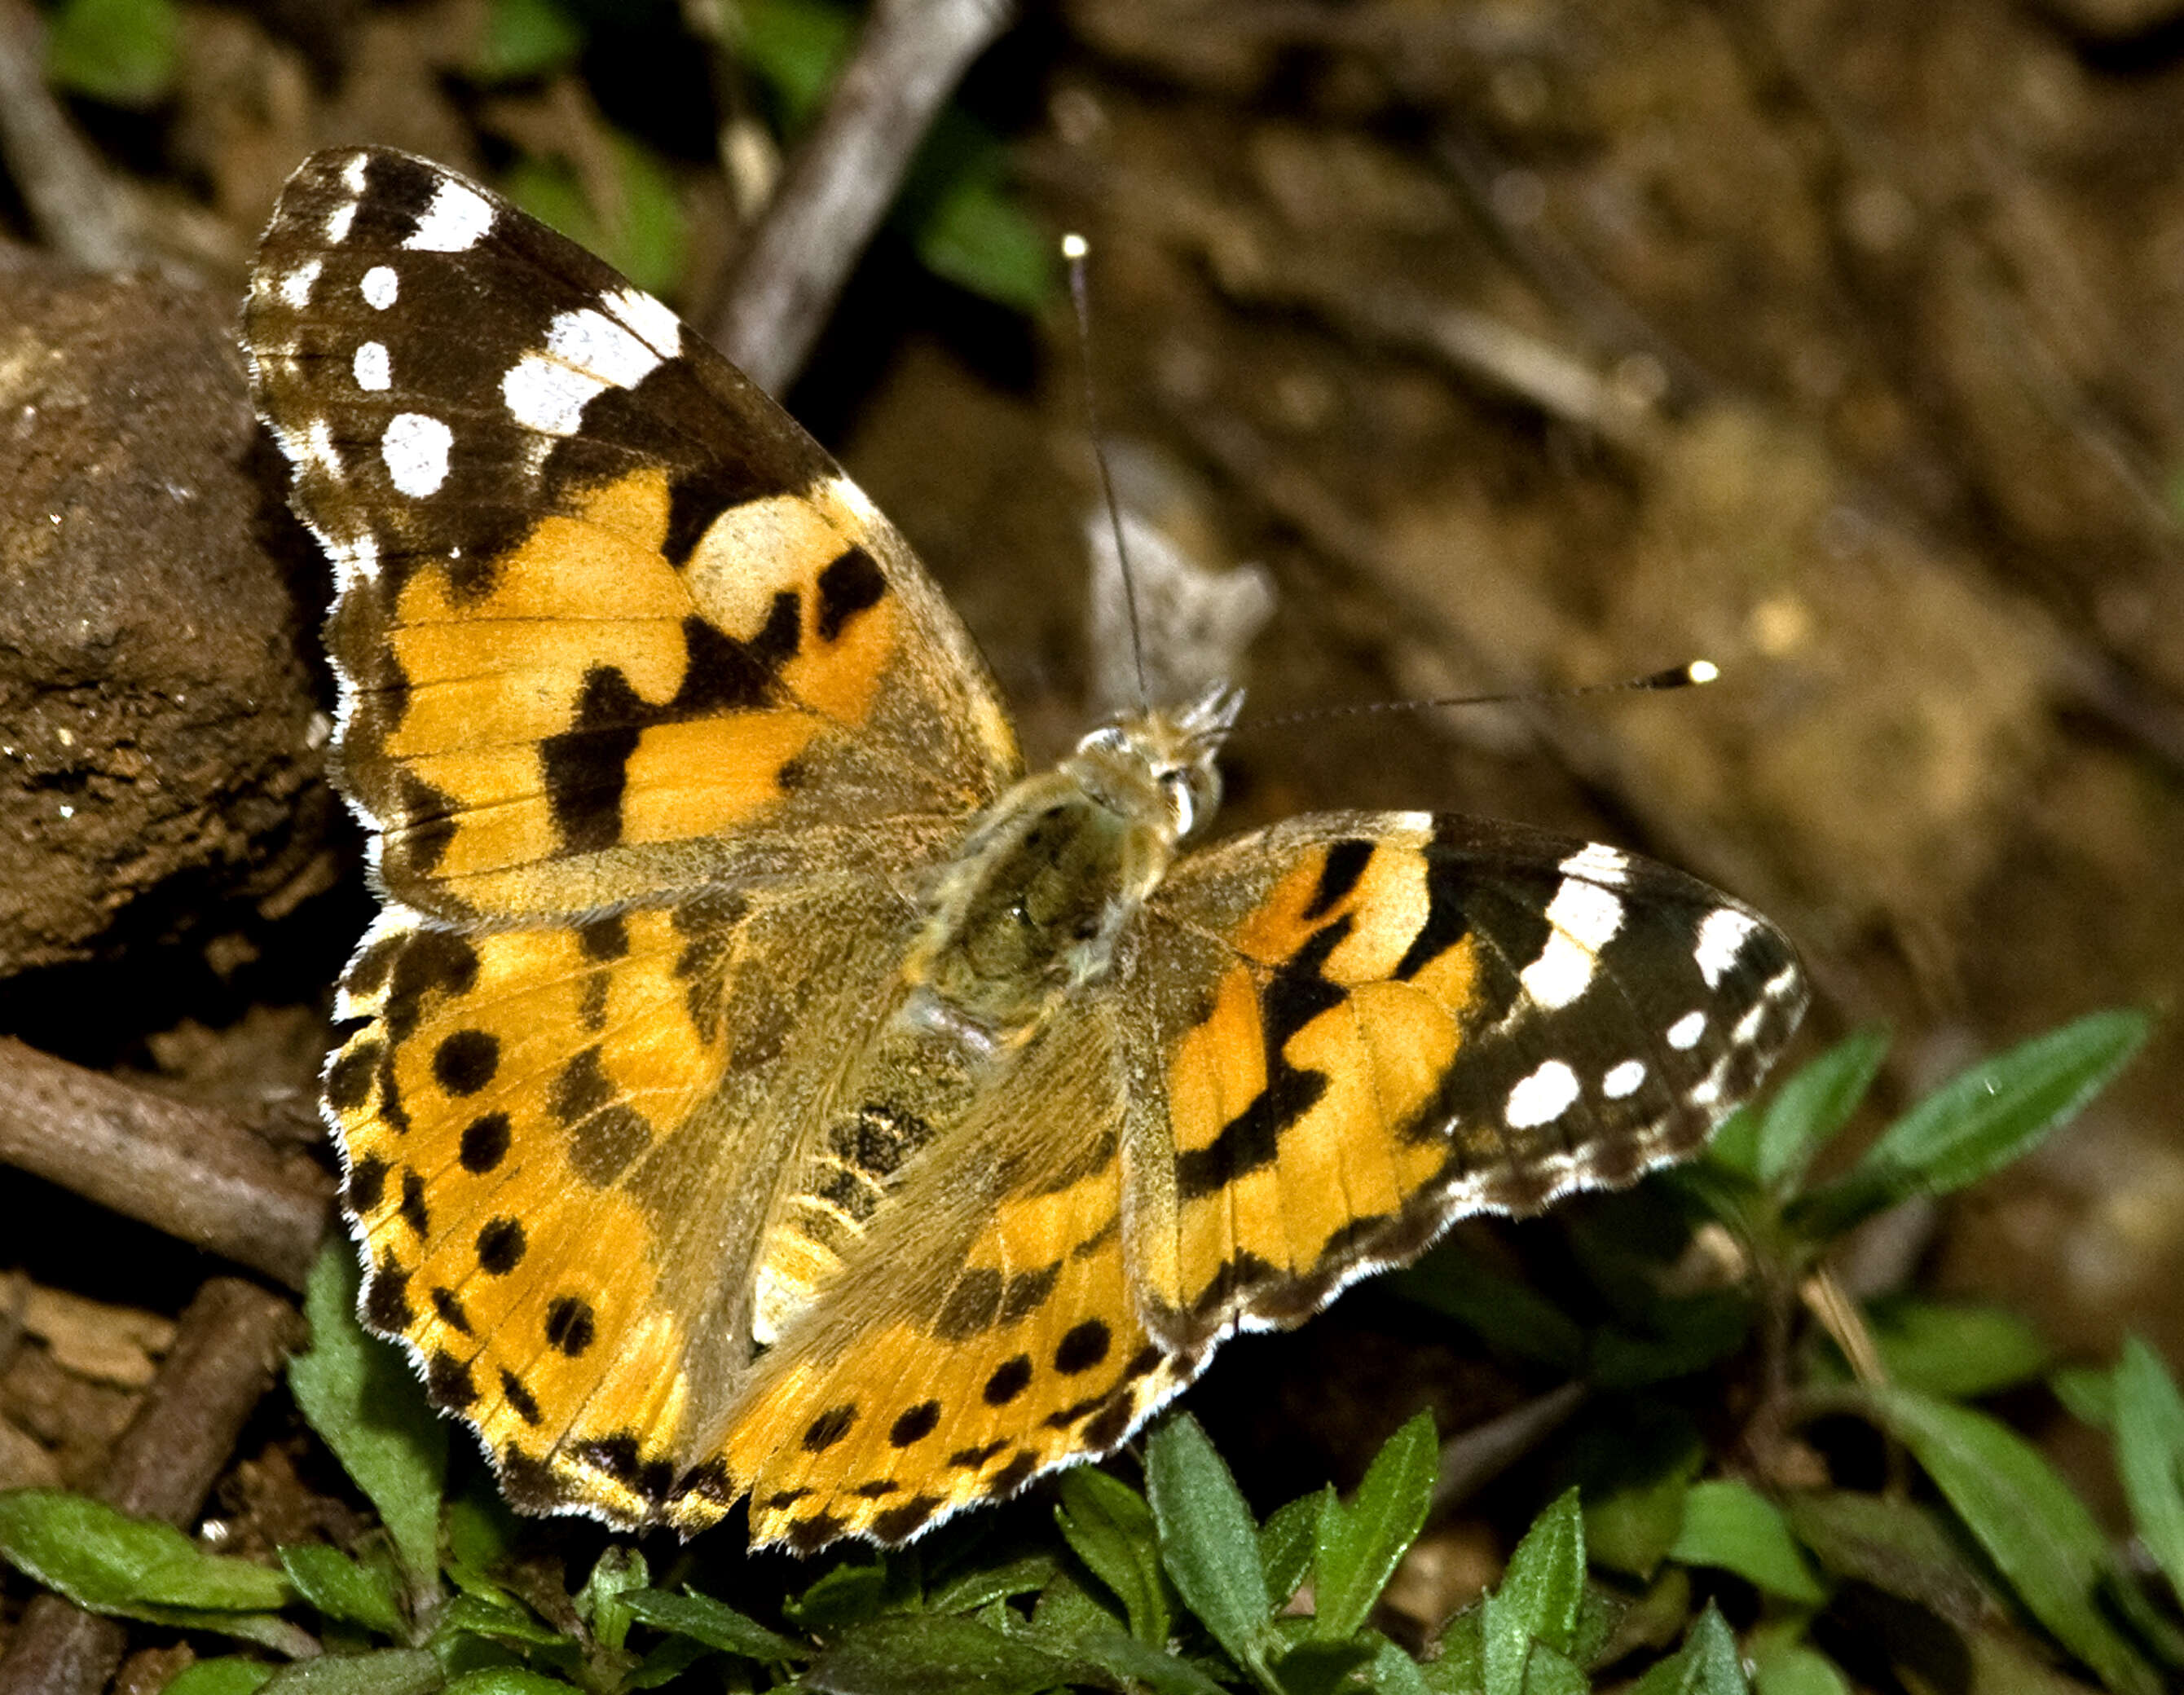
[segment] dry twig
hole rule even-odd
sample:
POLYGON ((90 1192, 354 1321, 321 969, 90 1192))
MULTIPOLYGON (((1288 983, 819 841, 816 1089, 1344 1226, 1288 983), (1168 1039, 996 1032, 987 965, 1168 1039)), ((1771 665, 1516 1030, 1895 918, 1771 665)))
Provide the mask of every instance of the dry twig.
POLYGON ((125 201, 45 83, 42 25, 25 0, 0 0, 0 153, 42 239, 53 250, 90 269, 109 272, 125 269, 142 259, 125 201))
MULTIPOLYGON (((98 1497, 119 1510, 184 1526, 195 1515, 231 1454, 245 1421, 270 1386, 283 1354, 301 1340, 298 1316, 286 1302, 243 1280, 222 1276, 206 1282, 181 1319, 173 1348, 131 1424, 115 1446, 98 1497)), ((125 1629, 119 1620, 88 1614, 56 1597, 46 1594, 27 1607, 0 1661, 0 1695, 98 1695, 113 1675, 125 1644, 125 1629)))
POLYGON ((798 151, 738 264, 728 298, 710 326, 713 341, 761 387, 778 395, 800 371, 845 280, 895 194, 919 142, 968 65, 1001 31, 1014 12, 1009 0, 878 0, 856 50, 838 79, 819 124, 798 151))
POLYGON ((16 1040, 0 1038, 0 1162, 31 1172, 111 1209, 299 1288, 326 1229, 332 1183, 321 1170, 300 1161, 285 1161, 246 1129, 220 1113, 166 1100, 47 1056, 16 1040))

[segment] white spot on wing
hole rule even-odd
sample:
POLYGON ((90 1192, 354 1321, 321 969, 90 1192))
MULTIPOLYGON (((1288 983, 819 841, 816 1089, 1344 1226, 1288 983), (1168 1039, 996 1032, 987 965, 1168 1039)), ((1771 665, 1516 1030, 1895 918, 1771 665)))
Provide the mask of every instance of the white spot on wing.
POLYGON ((332 440, 330 421, 323 418, 312 420, 305 427, 299 448, 290 454, 299 466, 316 471, 331 478, 339 478, 343 467, 332 440))
POLYGON ((394 303, 398 294, 398 281, 396 271, 389 265, 374 265, 365 271, 360 282, 359 290, 366 303, 376 309, 384 310, 394 303))
POLYGON ((1624 1099, 1635 1093, 1645 1081, 1646 1068, 1642 1062, 1633 1059, 1622 1062, 1611 1068, 1602 1078, 1602 1093, 1609 1099, 1624 1099))
POLYGON ((860 521, 869 526, 879 526, 883 521, 878 509, 861 488, 846 477, 836 476, 831 482, 832 492, 860 521))
POLYGON ((627 287, 605 296, 604 303, 610 312, 663 359, 674 357, 681 350, 682 326, 675 313, 659 300, 638 288, 627 287))
POLYGON ((381 343, 367 342, 359 347, 354 357, 353 370, 355 382, 359 388, 369 391, 384 391, 391 386, 391 365, 387 348, 381 343))
POLYGON ((1679 1051, 1687 1051, 1696 1045, 1704 1031, 1707 1019, 1703 1011, 1695 1009, 1677 1020, 1666 1032, 1666 1040, 1670 1046, 1679 1051))
POLYGON ((436 493, 445 481, 453 434, 444 422, 425 415, 404 412, 391 419, 381 439, 381 452, 391 480, 398 491, 413 498, 423 498, 436 493))
POLYGON ((548 354, 591 375, 603 385, 628 387, 638 382, 661 362, 661 356, 637 335, 597 311, 587 309, 558 314, 547 332, 548 354))
POLYGON ((631 330, 596 310, 585 309, 558 314, 549 329, 544 352, 526 354, 503 377, 502 396, 516 423, 526 428, 560 437, 571 434, 580 427, 584 406, 608 387, 632 387, 662 363, 660 354, 631 330))
POLYGON ((1559 1117, 1579 1098, 1580 1084, 1570 1066, 1559 1060, 1548 1060, 1511 1089, 1505 1112, 1506 1121, 1513 1128, 1525 1129, 1547 1123, 1559 1117))
POLYGON ((278 287, 281 298, 290 308, 300 310, 308 306, 313 289, 322 269, 322 261, 315 257, 303 262, 284 277, 278 287))
POLYGON ((335 208, 327 216, 324 233, 326 243, 330 245, 339 245, 346 240, 358 209, 357 202, 348 201, 335 208))
POLYGON ((502 396, 515 422, 525 428, 554 436, 571 436, 580 427, 583 407, 605 387, 581 371, 538 355, 529 354, 508 371, 502 382, 502 396))
POLYGON ((1605 844, 1589 844, 1562 862, 1557 868, 1567 876, 1585 878, 1621 887, 1628 879, 1630 861, 1623 852, 1605 844))
POLYGON ((439 181, 432 200, 403 246, 410 250, 437 252, 460 252, 475 245, 492 226, 493 215, 490 204, 471 188, 449 177, 439 181))
POLYGON ((343 181, 353 195, 361 196, 365 189, 369 159, 366 154, 359 152, 343 168, 343 181))
POLYGON ((1519 973, 1525 991, 1540 1006, 1552 1010, 1566 1006, 1580 997, 1593 979, 1598 951, 1618 931, 1624 914, 1621 900, 1601 885, 1569 876, 1560 884, 1545 914, 1554 927, 1537 958, 1519 973))
POLYGON ((1747 939, 1758 929, 1758 923, 1748 915, 1734 908, 1722 907, 1711 912, 1700 924, 1693 956, 1707 986, 1713 990, 1733 966, 1747 939))

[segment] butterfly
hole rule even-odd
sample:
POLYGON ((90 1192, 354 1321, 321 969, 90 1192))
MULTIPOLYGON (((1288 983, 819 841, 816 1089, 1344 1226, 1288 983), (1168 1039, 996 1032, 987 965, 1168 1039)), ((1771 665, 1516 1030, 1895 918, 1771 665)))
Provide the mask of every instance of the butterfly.
POLYGON ((340 684, 335 778, 365 827, 379 912, 342 979, 323 1106, 344 1161, 343 1206, 365 1263, 362 1318, 408 1349, 436 1405, 472 1426, 518 1508, 698 1531, 747 1497, 754 1543, 901 1542, 957 1510, 1117 1447, 1238 1330, 1297 1324, 1360 1275, 1412 1258, 1467 1213, 1526 1213, 1690 1153, 1756 1084, 1802 1015, 1806 984, 1784 935, 1743 905, 1675 871, 1610 847, 1442 812, 1319 813, 1201 847, 1240 696, 1227 688, 1097 725, 1051 770, 1031 774, 970 638, 896 530, 794 422, 654 298, 488 191, 425 159, 368 148, 315 155, 288 181, 258 254, 243 323, 258 409, 292 466, 292 502, 337 572, 325 639, 340 684))

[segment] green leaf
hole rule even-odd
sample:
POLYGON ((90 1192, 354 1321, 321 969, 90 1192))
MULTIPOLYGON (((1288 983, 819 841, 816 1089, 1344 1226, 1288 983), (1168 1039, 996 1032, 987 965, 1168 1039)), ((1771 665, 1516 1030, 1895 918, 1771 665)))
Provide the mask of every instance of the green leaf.
POLYGON ((290 1359, 287 1373, 291 1391, 307 1420, 376 1508, 410 1581, 422 1588, 437 1581, 438 1517, 447 1459, 447 1426, 432 1413, 400 1350, 365 1333, 354 1317, 359 1278, 354 1251, 345 1238, 331 1241, 310 1270, 304 1307, 311 1332, 311 1347, 290 1359))
POLYGON ((0 1558, 91 1612, 170 1622, 176 1610, 216 1618, 208 1627, 223 1630, 218 1614, 270 1612, 289 1603, 294 1596, 282 1574, 247 1560, 208 1554, 170 1524, 129 1516, 87 1497, 58 1490, 25 1489, 0 1493, 0 1558))
POLYGON ((165 1685, 161 1695, 254 1695, 274 1673, 274 1668, 261 1661, 232 1657, 202 1659, 187 1667, 165 1685))
POLYGON ((1813 1491, 1786 1496, 1782 1508, 1798 1538, 1831 1576, 1865 1583, 1889 1595, 1909 1601, 1961 1627, 1972 1625, 1993 1604, 1955 1542, 1926 1509, 1907 1501, 1845 1491, 1813 1491))
POLYGON ((1462 1609, 1446 1622, 1441 1632, 1437 1657, 1423 1666, 1422 1670, 1429 1689, 1438 1695, 1479 1695, 1485 1679, 1483 1637, 1484 1597, 1462 1609))
POLYGON ((556 1648, 565 1645, 570 1638, 511 1600, 495 1601, 482 1596, 466 1593, 456 1596, 442 1611, 435 1634, 437 1640, 461 1632, 538 1648, 556 1648))
POLYGON ((2110 1370, 2081 1364, 2063 1366, 2048 1374, 2048 1388, 2073 1417, 2098 1430, 2111 1430, 2114 1423, 2114 1375, 2110 1370))
POLYGON ((791 1623, 822 1635, 841 1626, 858 1623, 877 1615, 887 1603, 889 1581, 887 1566, 878 1558, 868 1561, 846 1561, 822 1573, 799 1595, 783 1603, 783 1612, 791 1623))
POLYGON ((843 1631, 803 1672, 801 1687, 836 1695, 955 1695, 971 1688, 994 1695, 1028 1695, 1083 1680, 1084 1668, 1078 1661, 1012 1638, 972 1618, 911 1614, 872 1620, 843 1631))
POLYGON ((1851 1687, 1833 1663, 1818 1651, 1805 1646, 1791 1644, 1775 1647, 1753 1653, 1755 1695, 1852 1695, 1851 1687))
POLYGON ((2133 1010, 2092 1015, 1973 1067, 1920 1101, 1882 1135, 1849 1174, 1795 1202, 1787 1214, 1794 1228, 1819 1241, 1833 1238, 1880 1210, 1916 1196, 1939 1196, 1967 1186, 2010 1163, 2068 1121, 2136 1054, 2149 1028, 2147 1016, 2133 1010))
POLYGON ((1765 1592, 1804 1605, 1818 1607, 1826 1596, 1796 1544, 1782 1512, 1743 1482, 1724 1479, 1694 1483, 1685 1497, 1682 1526, 1669 1556, 1689 1564, 1706 1565, 1731 1571, 1765 1592))
POLYGON ((786 128, 792 135, 811 120, 833 79, 835 68, 848 51, 855 34, 856 19, 846 8, 817 0, 749 0, 740 8, 744 26, 741 45, 746 63, 771 86, 781 103, 786 128))
POLYGON ((543 76, 568 67, 584 47, 584 31, 554 0, 491 0, 482 36, 469 67, 471 76, 480 82, 494 83, 543 76))
POLYGON ((1318 1516, 1315 1564, 1315 1635, 1324 1640, 1345 1639, 1362 1628, 1401 1559, 1418 1534, 1430 1504, 1438 1467, 1438 1436, 1431 1414, 1421 1412, 1390 1438, 1373 1461, 1351 1505, 1334 1504, 1318 1516))
POLYGON ((1187 1660, 1117 1630, 1087 1630, 1059 1637, 1076 1656, 1133 1687, 1141 1685, 1156 1695, 1222 1695, 1222 1686, 1187 1660))
POLYGON ((1258 1536, 1262 1564, 1273 1606, 1280 1607, 1294 1597, 1311 1570, 1323 1502, 1334 1493, 1329 1485, 1319 1491, 1289 1503, 1272 1514, 1262 1525, 1258 1536))
POLYGON ((1584 1670, 1568 1657, 1541 1642, 1533 1642, 1525 1664, 1522 1687, 1524 1695, 1589 1695, 1592 1686, 1584 1670))
POLYGON ((926 1609, 936 1612, 972 1612, 994 1601, 1043 1591, 1059 1569, 1058 1554, 1042 1550, 1023 1554, 995 1565, 977 1565, 950 1575, 927 1595, 926 1609))
POLYGON ((382 1636, 400 1636, 405 1628, 397 1599, 383 1573, 368 1570, 335 1549, 321 1545, 297 1545, 277 1548, 276 1556, 297 1592, 325 1617, 354 1623, 382 1636))
POLYGON ((1867 1310, 1869 1330, 1892 1382, 1947 1399, 1975 1399, 2036 1377, 2047 1366, 2053 1352, 2031 1322, 2003 1308, 1980 1303, 1953 1303, 1903 1296, 1874 1302, 1867 1310))
POLYGON ((621 1601, 623 1593, 645 1589, 650 1581, 648 1564, 641 1552, 627 1543, 610 1543, 604 1549, 574 1603, 578 1617, 587 1624, 595 1639, 610 1650, 619 1651, 624 1647, 632 1614, 621 1601))
MULTIPOLYGON (((1429 1695, 1429 1687, 1417 1663, 1396 1644, 1384 1639, 1379 1642, 1366 1675, 1375 1695, 1429 1695)), ((1588 1695, 1584 1682, 1580 1680, 1575 1695, 1588 1695)), ((1533 1695, 1550 1695, 1550 1691, 1535 1690, 1533 1695)))
POLYGON ((435 1656, 421 1650, 395 1648, 355 1655, 325 1655, 285 1667, 263 1686, 265 1695, 435 1695, 447 1686, 443 1670, 435 1656))
POLYGON ((1814 1157, 1842 1128, 1865 1098, 1892 1043, 1886 1029, 1869 1028, 1854 1034, 1802 1068, 1776 1089, 1759 1119, 1752 1174, 1777 1193, 1790 1193, 1800 1185, 1814 1157))
POLYGON ((2158 1355, 2137 1335, 2127 1337, 2113 1380, 2118 1466, 2135 1526, 2176 1595, 2184 1597, 2184 1397, 2158 1355))
POLYGON ((806 1659, 812 1648, 764 1627, 725 1603, 696 1592, 675 1593, 648 1588, 627 1592, 621 1601, 633 1617, 647 1624, 698 1641, 709 1648, 768 1664, 806 1659))
POLYGON ((180 13, 173 0, 67 0, 47 22, 45 72, 56 88, 117 106, 140 108, 153 104, 169 93, 180 63, 180 13))
POLYGON ((1625 1420, 1612 1430, 1597 1424, 1585 1432, 1576 1455, 1584 1493, 1585 1545, 1592 1562, 1613 1570, 1650 1580, 1681 1529, 1684 1498, 1691 1480, 1705 1464, 1706 1452, 1695 1429, 1680 1414, 1643 1403, 1630 1409, 1625 1420))
POLYGON ((1561 1657, 1572 1647, 1585 1587, 1585 1528, 1577 1490, 1570 1488, 1539 1515, 1513 1554, 1500 1586, 1485 1599, 1481 1617, 1484 1686, 1487 1695, 1518 1695, 1526 1684, 1534 1644, 1543 1644, 1561 1657))
POLYGON ((1995 1419, 1904 1389, 1882 1386, 1866 1391, 1886 1423, 1912 1452, 2034 1617, 2116 1692, 2153 1692, 2153 1673, 2101 1612, 2095 1598, 2108 1565, 2108 1543, 2088 1511, 2032 1446, 1995 1419))
POLYGON ((1080 1467, 1064 1475, 1058 1486, 1061 1500, 1056 1510, 1056 1521, 1071 1550, 1123 1603, 1134 1639, 1155 1648, 1167 1643, 1170 1631, 1170 1613, 1153 1514, 1143 1497, 1123 1481, 1097 1469, 1080 1467))
POLYGON ((1538 1361, 1573 1374, 1583 1367, 1586 1355, 1586 1335, 1577 1324, 1527 1284, 1496 1270, 1456 1244, 1446 1244, 1412 1267, 1390 1274, 1384 1281, 1393 1292, 1459 1321, 1496 1351, 1511 1358, 1538 1361))
POLYGON ((1006 181, 1006 157, 996 147, 983 168, 959 170, 918 222, 913 243, 920 261, 932 272, 986 299, 1028 313, 1039 312, 1054 295, 1056 244, 1051 236, 1028 211, 1006 181))
POLYGON ((469 1672, 445 1684, 442 1695, 566 1695, 577 1687, 566 1681, 519 1667, 487 1669, 469 1672))
POLYGON ((1265 1683, 1272 1683, 1266 1657, 1273 1638, 1268 1625, 1271 1604, 1253 1519, 1225 1464, 1193 1417, 1184 1413, 1165 1422, 1149 1439, 1145 1460, 1149 1500, 1156 1525, 1162 1561, 1181 1597, 1232 1658, 1265 1683))

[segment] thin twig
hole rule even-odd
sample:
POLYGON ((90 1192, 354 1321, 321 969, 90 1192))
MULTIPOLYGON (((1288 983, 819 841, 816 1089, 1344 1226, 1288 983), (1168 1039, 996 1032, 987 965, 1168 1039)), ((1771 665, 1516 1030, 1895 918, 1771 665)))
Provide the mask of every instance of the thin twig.
POLYGON ((217 1112, 165 1100, 52 1057, 11 1039, 0 1038, 0 1163, 16 1166, 176 1237, 299 1288, 326 1229, 332 1181, 306 1162, 285 1160, 244 1127, 217 1112))
POLYGON ((144 258, 122 192, 77 132, 44 80, 43 25, 25 0, 0 0, 0 154, 40 236, 47 247, 87 268, 104 272, 126 269, 144 258))
MULTIPOLYGON (((283 1354, 301 1340, 298 1316, 289 1304, 247 1280, 225 1276, 208 1281, 181 1317, 172 1351, 113 1452, 97 1494, 107 1503, 127 1513, 186 1526, 227 1463, 245 1421, 271 1385, 283 1354)), ((0 1661, 0 1695, 98 1695, 113 1675, 126 1643, 120 1622, 83 1613, 69 1603, 47 1594, 27 1607, 0 1661)))
POLYGON ((1453 1436, 1442 1444, 1430 1511, 1435 1518, 1445 1515, 1523 1458, 1575 1413, 1590 1394, 1587 1384, 1574 1379, 1497 1417, 1453 1436))
POLYGON ((971 62, 998 36, 1014 14, 1011 0, 880 0, 816 128, 799 150, 737 267, 728 298, 711 324, 714 341, 762 388, 779 395, 800 371, 844 282, 891 202, 921 139, 971 62))

